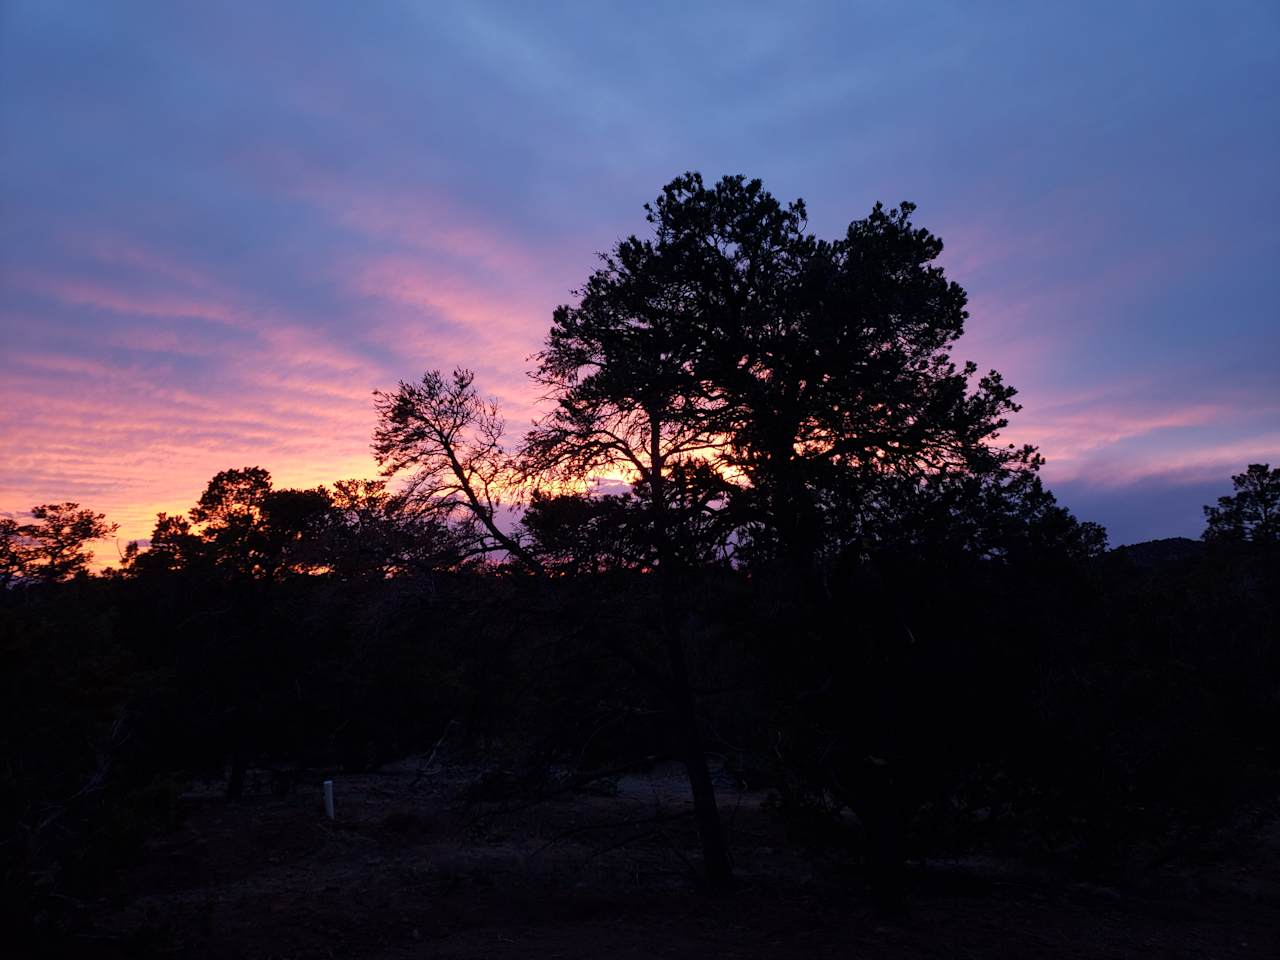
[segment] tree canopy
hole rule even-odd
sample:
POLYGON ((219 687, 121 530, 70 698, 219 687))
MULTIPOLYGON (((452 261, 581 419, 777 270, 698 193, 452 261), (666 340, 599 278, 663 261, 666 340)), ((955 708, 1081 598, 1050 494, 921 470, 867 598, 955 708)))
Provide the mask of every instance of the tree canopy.
POLYGON ((146 552, 132 545, 126 561, 139 570, 186 570, 235 579, 278 580, 290 574, 328 572, 345 579, 378 579, 398 573, 458 563, 461 549, 456 534, 436 517, 411 508, 404 496, 389 492, 385 480, 348 479, 309 489, 275 488, 269 471, 257 466, 224 470, 215 475, 187 516, 159 513, 146 552))
POLYGON ((1280 542, 1280 468, 1271 469, 1269 464, 1250 464, 1245 471, 1232 477, 1235 494, 1219 498, 1216 506, 1204 506, 1207 526, 1202 537, 1208 541, 1246 542, 1274 544, 1280 542))
POLYGON ((30 510, 32 522, 22 524, 10 518, 0 518, 0 587, 16 582, 56 582, 66 580, 88 571, 94 553, 87 548, 91 542, 108 538, 118 529, 118 525, 107 521, 105 515, 82 507, 74 501, 36 505, 30 510))
POLYGON ((915 497, 917 513, 944 491, 950 503, 966 491, 988 504, 1007 493, 1001 524, 1019 516, 1017 496, 1032 489, 1044 509, 1053 497, 1030 480, 1042 463, 1033 448, 998 444, 1016 395, 995 370, 980 376, 974 363, 956 364, 950 352, 965 329, 967 295, 936 265, 943 241, 912 222, 912 203, 886 210, 880 203, 833 241, 809 234, 804 201, 781 204, 758 181, 732 175, 710 187, 694 172, 672 181, 646 210, 653 236, 625 238, 604 256, 571 305, 559 306, 533 376, 556 405, 525 438, 525 471, 550 482, 581 482, 597 473, 625 473, 649 508, 650 536, 658 555, 695 529, 669 515, 678 482, 699 512, 724 512, 726 521, 702 528, 750 560, 806 566, 864 546, 869 532, 915 497))

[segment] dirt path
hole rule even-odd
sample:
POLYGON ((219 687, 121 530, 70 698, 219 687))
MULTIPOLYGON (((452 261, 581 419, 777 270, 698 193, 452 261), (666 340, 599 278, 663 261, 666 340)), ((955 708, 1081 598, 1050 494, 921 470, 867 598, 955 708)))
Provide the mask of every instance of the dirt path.
POLYGON ((263 790, 231 805, 217 795, 216 784, 187 795, 184 826, 153 843, 108 897, 82 909, 76 953, 93 957, 314 958, 885 957, 1073 957, 1280 957, 1280 839, 1274 829, 1237 862, 1189 872, 1182 865, 1149 884, 1126 890, 1052 882, 1005 863, 972 859, 918 866, 908 915, 887 922, 869 904, 858 876, 838 861, 786 846, 780 827, 760 810, 760 795, 724 795, 740 879, 734 892, 716 898, 696 892, 684 877, 684 859, 697 859, 689 805, 677 770, 626 778, 612 795, 566 795, 531 808, 477 818, 456 803, 465 775, 423 777, 408 769, 372 776, 337 778, 338 821, 322 816, 318 783, 303 783, 283 797, 263 790))

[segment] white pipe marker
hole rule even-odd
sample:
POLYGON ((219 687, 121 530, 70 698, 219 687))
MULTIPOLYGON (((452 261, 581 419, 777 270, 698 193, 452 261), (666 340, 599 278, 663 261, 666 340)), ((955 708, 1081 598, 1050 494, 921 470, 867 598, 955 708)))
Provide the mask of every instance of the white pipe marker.
POLYGON ((323 783, 324 807, 326 816, 331 820, 335 818, 333 784, 333 780, 325 780, 323 783))

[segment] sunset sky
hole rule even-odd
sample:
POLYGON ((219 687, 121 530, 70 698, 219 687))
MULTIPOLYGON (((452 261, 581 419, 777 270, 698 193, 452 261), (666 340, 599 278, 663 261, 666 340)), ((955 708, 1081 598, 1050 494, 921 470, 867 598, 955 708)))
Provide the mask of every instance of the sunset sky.
POLYGON ((514 439, 534 412, 527 357, 539 347, 554 309, 592 270, 595 253, 644 228, 642 205, 683 170, 760 176, 775 196, 806 199, 814 231, 832 237, 879 200, 917 202, 917 222, 945 238, 947 274, 971 293, 971 321, 956 356, 1001 370, 1025 404, 1006 436, 1041 446, 1048 483, 1077 515, 1106 524, 1113 544, 1201 532, 1201 505, 1230 490, 1229 476, 1255 461, 1280 462, 1280 5, 1266 2, 1049 4, 631 4, 0 2, 0 515, 45 501, 77 500, 121 523, 121 541, 148 536, 155 512, 186 510, 218 469, 261 464, 284 486, 371 475, 372 392, 431 368, 467 364, 504 407, 514 439))

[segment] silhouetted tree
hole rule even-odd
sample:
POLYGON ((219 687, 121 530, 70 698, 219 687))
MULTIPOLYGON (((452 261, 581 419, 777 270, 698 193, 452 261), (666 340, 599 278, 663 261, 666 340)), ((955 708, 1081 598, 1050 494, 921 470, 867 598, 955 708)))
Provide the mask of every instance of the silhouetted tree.
POLYGON ((535 490, 522 518, 521 525, 528 538, 530 550, 549 572, 566 575, 592 574, 643 566, 649 558, 643 545, 645 517, 635 498, 629 494, 609 494, 593 496, 574 494, 551 495, 535 490))
POLYGON ((404 496, 389 492, 386 480, 351 480, 335 481, 331 495, 332 515, 326 546, 326 562, 335 574, 345 579, 380 579, 401 573, 434 571, 454 567, 463 559, 466 547, 456 532, 434 512, 415 509, 404 496))
POLYGON ((806 208, 799 199, 784 207, 755 180, 727 176, 708 189, 698 174, 687 174, 668 185, 649 216, 667 247, 689 253, 672 271, 681 281, 700 287, 695 318, 700 342, 691 371, 701 393, 711 398, 729 442, 717 449, 724 468, 745 480, 737 499, 756 557, 781 557, 802 567, 838 547, 842 514, 869 510, 879 477, 896 476, 923 481, 938 475, 987 473, 1007 463, 1026 463, 1032 452, 991 445, 1017 405, 996 371, 979 378, 975 364, 955 365, 948 353, 964 329, 966 294, 935 265, 942 241, 911 222, 912 203, 888 210, 879 204, 835 241, 821 241, 806 232, 806 208))
POLYGON ((225 572, 245 576, 264 575, 268 561, 268 550, 265 533, 264 504, 273 487, 269 470, 256 466, 221 471, 211 478, 196 504, 189 512, 192 530, 198 533, 197 545, 204 558, 225 572))
POLYGON ((1096 523, 1080 522, 1045 488, 1037 472, 1042 460, 1027 450, 1027 459, 982 472, 940 473, 920 477, 888 475, 869 479, 859 498, 860 510, 845 513, 836 535, 846 548, 869 554, 885 553, 932 561, 960 558, 1009 562, 1082 562, 1099 556, 1106 548, 1106 530, 1096 523))
POLYGON ((964 331, 966 294, 937 267, 942 241, 911 222, 914 206, 876 207, 832 242, 808 234, 804 203, 780 204, 755 180, 727 176, 709 189, 695 172, 673 180, 647 212, 652 238, 629 237, 615 245, 578 293, 578 304, 559 307, 533 376, 557 406, 527 434, 525 468, 538 479, 575 485, 602 474, 628 474, 645 516, 644 537, 631 540, 639 563, 656 567, 663 590, 663 611, 695 796, 709 834, 716 828, 695 755, 697 734, 673 609, 672 569, 704 563, 730 546, 751 563, 779 564, 793 575, 771 581, 802 618, 808 605, 799 594, 821 582, 806 573, 843 555, 861 556, 878 542, 902 549, 946 549, 988 558, 1033 552, 1052 539, 1064 552, 1088 557, 1102 549, 1101 529, 1076 524, 1034 476, 1041 461, 1033 448, 996 444, 1016 403, 997 371, 979 377, 976 364, 955 364, 949 352, 964 331))
POLYGON ((674 566, 681 558, 674 545, 692 532, 673 515, 673 476, 693 477, 691 464, 715 455, 725 445, 725 406, 704 388, 698 362, 708 346, 705 330, 708 291, 714 289, 715 280, 693 266, 704 261, 693 232, 668 229, 661 202, 648 218, 656 226, 654 239, 628 238, 618 243, 578 293, 578 304, 559 306, 533 376, 557 406, 525 437, 524 454, 525 471, 543 481, 578 483, 605 471, 628 474, 643 505, 648 543, 661 587, 661 628, 669 659, 678 730, 693 792, 708 879, 715 884, 728 877, 729 862, 699 730, 685 651, 674 607, 674 566))
POLYGON ((222 470, 211 479, 187 518, 159 513, 147 552, 129 551, 129 566, 137 572, 196 568, 223 576, 271 580, 288 574, 324 569, 328 564, 325 535, 332 518, 332 500, 324 486, 311 489, 274 489, 269 471, 259 466, 222 470))
POLYGON ((75 502, 35 505, 31 511, 32 523, 20 524, 11 519, 0 519, 0 587, 15 581, 52 583, 69 579, 88 570, 94 554, 88 548, 88 543, 110 537, 119 527, 107 521, 105 515, 81 507, 75 502))
MULTIPOLYGON (((625 569, 653 570, 657 565, 658 557, 645 485, 637 482, 630 493, 595 495, 534 493, 520 524, 529 537, 529 548, 549 570, 575 574, 625 569)), ((731 515, 722 508, 730 485, 707 461, 689 461, 673 465, 666 480, 668 547, 676 564, 690 570, 727 562, 733 549, 731 515)))
POLYGON ((1207 523, 1203 538, 1208 541, 1227 542, 1245 542, 1274 544, 1280 542, 1280 468, 1272 470, 1268 464, 1250 464, 1245 472, 1231 477, 1235 494, 1219 498, 1217 506, 1204 506, 1204 511, 1207 523))
POLYGON ((271 577, 300 573, 323 571, 329 567, 329 539, 327 535, 334 519, 331 495, 327 488, 321 486, 307 489, 280 489, 269 492, 262 505, 263 529, 267 561, 266 574, 271 577))
POLYGON ((428 371, 417 384, 401 381, 394 393, 375 391, 375 403, 379 419, 373 438, 373 450, 385 477, 408 472, 407 484, 401 496, 423 516, 432 515, 457 527, 472 555, 503 551, 538 572, 542 566, 515 537, 500 529, 497 513, 517 483, 517 469, 501 444, 505 424, 494 402, 482 398, 474 386, 474 373, 458 367, 447 379, 437 371, 428 371))
POLYGON ((204 642, 183 644, 180 675, 193 703, 202 704, 203 718, 195 724, 209 743, 209 752, 231 755, 228 796, 241 794, 250 757, 279 733, 271 728, 285 725, 274 708, 284 690, 295 688, 308 637, 280 613, 296 580, 332 570, 332 530, 337 518, 328 489, 274 489, 269 471, 256 466, 224 470, 214 475, 186 517, 158 514, 148 550, 130 550, 126 569, 163 595, 177 588, 194 612, 184 622, 198 621, 210 633, 204 642))
POLYGON ((193 531, 190 520, 180 515, 170 515, 162 512, 158 514, 146 551, 140 550, 137 542, 131 543, 126 552, 126 569, 136 572, 150 572, 171 571, 186 567, 195 561, 201 551, 201 540, 193 531))
POLYGON ((578 304, 559 306, 533 376, 557 406, 527 434, 524 450, 525 468, 540 479, 577 483, 597 473, 629 474, 649 513, 652 541, 658 561, 671 549, 670 484, 674 472, 714 456, 727 442, 724 432, 729 424, 723 403, 705 388, 699 363, 709 348, 706 328, 708 292, 715 282, 694 266, 706 259, 692 234, 671 230, 661 216, 665 208, 660 200, 657 212, 645 205, 656 236, 642 240, 633 236, 618 243, 578 293, 578 304))
POLYGON ((22 567, 22 555, 20 547, 21 537, 17 520, 0 517, 0 590, 21 577, 22 567))

